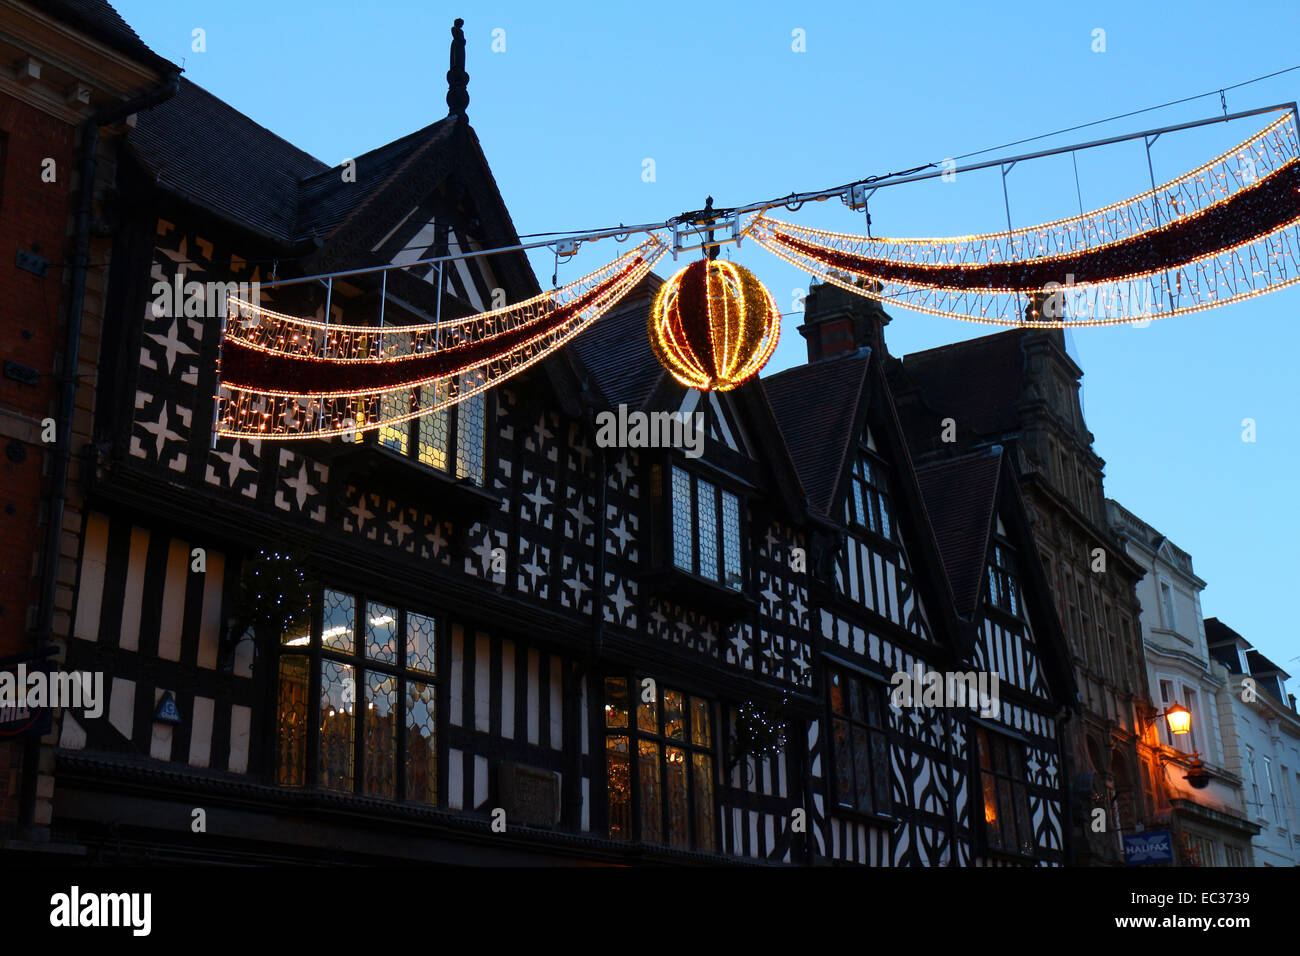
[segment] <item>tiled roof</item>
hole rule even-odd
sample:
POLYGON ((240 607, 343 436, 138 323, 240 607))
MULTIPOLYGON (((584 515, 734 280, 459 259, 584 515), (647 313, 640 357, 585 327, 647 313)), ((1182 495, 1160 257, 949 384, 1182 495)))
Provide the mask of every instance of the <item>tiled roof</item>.
POLYGON ((871 351, 863 349, 847 356, 794 367, 760 380, 786 443, 811 508, 822 516, 828 516, 833 505, 836 487, 850 443, 868 367, 871 351))
POLYGON ((1282 675, 1284 679, 1290 676, 1278 665, 1273 662, 1260 652, 1253 649, 1247 652, 1247 659, 1252 675, 1260 676, 1276 673, 1282 675))
POLYGON ((155 178, 159 187, 236 224, 286 244, 327 239, 352 218, 364 216, 366 206, 411 165, 445 146, 457 123, 451 116, 355 158, 355 179, 343 180, 343 166, 330 167, 289 143, 196 84, 183 79, 175 96, 157 107, 141 114, 127 141, 134 155, 155 178))
POLYGON ((150 65, 165 72, 174 72, 177 67, 151 50, 106 0, 30 0, 34 6, 104 43, 108 46, 136 60, 150 65))
POLYGON ((128 146, 163 189, 213 213, 269 237, 286 242, 293 241, 298 211, 299 181, 326 171, 329 167, 258 124, 223 101, 190 81, 182 79, 176 95, 162 104, 139 115, 136 128, 127 136, 128 146))
MULTIPOLYGON (((954 416, 962 430, 979 435, 1001 434, 1018 428, 1017 408, 1021 391, 1023 330, 1012 330, 907 355, 901 360, 907 375, 920 390, 927 406, 941 417, 954 416)), ((904 421, 908 432, 928 434, 938 429, 937 422, 904 421)))
POLYGON ((970 454, 918 468, 916 474, 953 591, 958 613, 971 618, 978 606, 997 496, 1002 454, 1000 447, 970 454))
POLYGON ((591 375, 604 397, 611 405, 626 404, 631 409, 642 409, 655 391, 666 372, 653 353, 647 333, 648 315, 653 295, 664 280, 652 273, 614 309, 595 322, 593 326, 573 340, 569 348, 591 375))
POLYGON ((355 214, 395 176, 410 165, 443 145, 456 125, 453 118, 447 117, 422 129, 355 158, 355 180, 344 182, 341 165, 307 178, 300 186, 298 202, 298 217, 295 232, 297 238, 304 239, 314 235, 324 239, 355 214), (371 189, 360 184, 375 184, 371 189))

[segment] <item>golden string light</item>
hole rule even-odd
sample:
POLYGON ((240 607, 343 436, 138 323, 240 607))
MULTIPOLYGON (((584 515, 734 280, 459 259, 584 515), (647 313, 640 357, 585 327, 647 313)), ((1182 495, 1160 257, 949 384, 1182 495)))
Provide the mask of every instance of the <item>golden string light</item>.
POLYGON ((519 373, 556 351, 599 318, 645 277, 669 248, 654 236, 613 262, 566 286, 513 307, 446 322, 414 326, 333 325, 271 312, 241 301, 233 305, 223 350, 216 434, 228 437, 291 439, 345 436, 399 424, 453 405, 519 373), (436 333, 457 330, 438 347, 436 333), (311 338, 306 348, 293 336, 311 338))
POLYGON ((875 238, 808 228, 756 215, 746 228, 759 244, 790 264, 857 294, 927 313, 988 325, 1062 327, 1115 325, 1199 311, 1289 287, 1300 280, 1300 152, 1293 115, 1289 113, 1252 138, 1181 177, 1135 197, 1089 213, 1015 231, 956 237, 948 240, 875 238), (1154 212, 1165 201, 1174 212, 1154 212), (1206 189, 1208 178, 1219 184, 1206 189))

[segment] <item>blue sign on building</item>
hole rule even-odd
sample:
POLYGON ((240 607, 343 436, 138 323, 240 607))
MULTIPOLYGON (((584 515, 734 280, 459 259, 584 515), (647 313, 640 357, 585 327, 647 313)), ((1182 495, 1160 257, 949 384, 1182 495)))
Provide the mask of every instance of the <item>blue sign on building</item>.
POLYGON ((1138 865, 1158 863, 1173 863, 1173 855, 1171 835, 1169 830, 1158 830, 1124 836, 1124 848, 1127 865, 1138 865))

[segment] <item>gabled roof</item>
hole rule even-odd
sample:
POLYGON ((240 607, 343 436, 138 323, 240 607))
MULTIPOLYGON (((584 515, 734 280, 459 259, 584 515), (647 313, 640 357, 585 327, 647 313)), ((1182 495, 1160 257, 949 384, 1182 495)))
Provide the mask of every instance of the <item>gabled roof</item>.
POLYGON ((1259 651, 1252 649, 1247 652, 1247 660, 1252 675, 1256 676, 1279 675, 1284 681, 1290 677, 1281 667, 1273 662, 1259 651))
POLYGON ((965 618, 973 617, 978 608, 988 551, 989 539, 994 527, 1003 452, 999 445, 992 448, 918 468, 916 474, 939 545, 942 559, 952 586, 958 613, 965 618))
POLYGON ((178 67, 149 48, 106 0, 30 0, 32 5, 125 55, 167 73, 176 72, 178 67))
POLYGON ((136 128, 127 135, 127 147, 153 177, 158 187, 220 217, 267 237, 287 243, 294 241, 300 181, 328 170, 328 166, 261 126, 200 86, 182 78, 176 94, 160 105, 139 115, 136 128))
MULTIPOLYGON (((1025 330, 1013 329, 1005 332, 968 340, 907 355, 901 361, 902 370, 921 393, 927 406, 936 413, 960 418, 964 429, 979 435, 999 434, 1019 428, 1017 408, 1020 401, 1023 360, 1022 344, 1025 330)), ((937 422, 904 421, 909 435, 937 432, 937 422)), ((915 412, 904 411, 905 416, 915 417, 915 412)))
POLYGON ((319 237, 323 241, 353 218, 362 216, 376 195, 381 192, 410 165, 445 144, 456 124, 456 117, 446 117, 424 128, 355 158, 355 177, 345 182, 343 164, 306 178, 299 186, 298 211, 295 233, 297 238, 319 237), (359 188, 363 184, 374 184, 367 188, 359 188))
POLYGON ((865 387, 871 350, 863 349, 842 357, 794 367, 760 380, 785 441, 812 510, 823 517, 829 517, 846 457, 856 440, 857 414, 865 387))
POLYGON ((451 115, 406 136, 354 158, 355 167, 331 166, 299 149, 193 82, 183 79, 175 97, 142 115, 126 140, 131 151, 159 187, 238 226, 288 246, 304 244, 319 245, 360 224, 387 233, 391 224, 374 221, 375 205, 414 168, 437 156, 445 160, 460 118, 451 115))

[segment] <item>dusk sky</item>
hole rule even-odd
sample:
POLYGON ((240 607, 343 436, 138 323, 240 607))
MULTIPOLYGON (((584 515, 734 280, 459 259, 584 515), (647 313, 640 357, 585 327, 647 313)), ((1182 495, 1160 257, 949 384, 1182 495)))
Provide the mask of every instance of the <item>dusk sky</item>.
MULTIPOLYGON (((465 17, 470 116, 520 235, 664 220, 714 197, 718 206, 737 205, 942 160, 1213 90, 1209 97, 981 156, 1010 155, 1223 114, 1218 89, 1299 64, 1300 3, 1255 2, 1228 16, 1222 4, 1188 0, 1166 14, 1136 3, 873 4, 852 3, 634 4, 251 2, 161 4, 154 0, 113 0, 121 14, 156 52, 184 66, 186 76, 300 148, 335 165, 444 117, 450 23, 465 17), (191 50, 194 29, 205 30, 206 53, 191 50), (643 182, 644 160, 654 160, 655 182, 643 182), (793 50, 798 30, 807 50, 793 50)), ((1296 617, 1300 403, 1295 386, 1300 337, 1300 287, 1247 302, 1134 327, 1083 329, 1069 333, 1072 353, 1084 370, 1084 413, 1106 467, 1106 492, 1190 553, 1203 580, 1202 613, 1220 618, 1293 675, 1300 672, 1296 617), (1241 440, 1246 417, 1256 420, 1257 441, 1241 440)), ((1069 154, 1019 165, 1006 177, 1012 223, 1020 227, 1100 206, 1150 188, 1141 139, 1078 153, 1078 186, 1069 154)), ((1003 229, 1007 220, 997 168, 882 190, 872 199, 872 233, 899 237, 957 235, 1003 229)), ((1151 153, 1157 183, 1187 171, 1263 128, 1270 116, 1160 136, 1151 153)), ((727 253, 765 281, 786 314, 783 338, 766 374, 804 361, 796 292, 808 278, 749 242, 727 253)), ((901 355, 998 330, 890 307, 889 351, 901 355)), ((1300 69, 1225 93, 1231 112, 1300 98, 1300 69)), ((864 217, 835 200, 780 214, 804 225, 864 233, 864 217)), ((606 239, 559 266, 563 284, 627 249, 606 239)), ((549 287, 554 259, 546 250, 532 255, 539 281, 549 287)))

